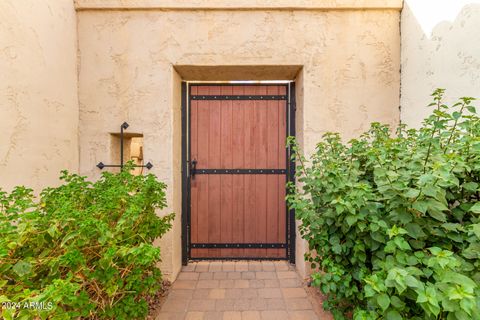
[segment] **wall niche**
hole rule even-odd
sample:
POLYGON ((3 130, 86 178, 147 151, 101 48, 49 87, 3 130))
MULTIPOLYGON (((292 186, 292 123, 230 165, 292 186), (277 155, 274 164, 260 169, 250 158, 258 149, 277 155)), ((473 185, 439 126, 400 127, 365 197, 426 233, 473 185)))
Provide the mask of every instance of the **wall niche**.
MULTIPOLYGON (((131 160, 133 161, 135 165, 140 166, 144 166, 143 147, 144 140, 143 138, 143 134, 140 133, 124 132, 124 139, 123 158, 124 164, 131 160)), ((111 133, 110 163, 119 164, 121 160, 120 157, 120 149, 121 142, 120 133, 111 133)), ((132 173, 136 175, 144 174, 144 167, 137 167, 133 169, 132 173)), ((118 168, 113 168, 113 172, 118 172, 121 170, 118 168)))

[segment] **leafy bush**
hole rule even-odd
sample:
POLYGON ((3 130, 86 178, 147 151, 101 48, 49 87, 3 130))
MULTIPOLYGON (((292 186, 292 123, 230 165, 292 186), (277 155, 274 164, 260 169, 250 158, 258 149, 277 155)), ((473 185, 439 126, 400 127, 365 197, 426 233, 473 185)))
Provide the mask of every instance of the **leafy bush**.
POLYGON ((31 319, 35 317, 54 319, 88 318, 93 319, 128 319, 145 318, 149 309, 145 298, 159 290, 161 285, 161 274, 156 264, 160 259, 160 250, 151 243, 170 229, 173 214, 160 218, 155 211, 166 207, 165 186, 152 175, 134 176, 126 170, 118 174, 104 173, 99 181, 92 183, 80 176, 64 171, 61 178, 65 183, 57 188, 46 188, 39 197, 34 197, 32 191, 24 187, 17 187, 9 194, 0 191, 0 299, 3 305, 12 307, 12 302, 21 303, 13 308, 3 308, 3 319, 31 319))
POLYGON ((297 158, 300 187, 287 198, 302 222, 300 229, 312 252, 305 257, 318 271, 313 276, 313 284, 329 297, 323 306, 332 311, 338 320, 351 315, 355 319, 480 319, 480 183, 480 120, 471 104, 474 98, 463 98, 449 108, 441 102, 444 90, 438 88, 433 95, 435 109, 418 130, 401 125, 393 137, 388 126, 375 123, 359 138, 344 144, 338 134, 327 133, 317 146, 314 154, 307 163, 293 143, 297 158))

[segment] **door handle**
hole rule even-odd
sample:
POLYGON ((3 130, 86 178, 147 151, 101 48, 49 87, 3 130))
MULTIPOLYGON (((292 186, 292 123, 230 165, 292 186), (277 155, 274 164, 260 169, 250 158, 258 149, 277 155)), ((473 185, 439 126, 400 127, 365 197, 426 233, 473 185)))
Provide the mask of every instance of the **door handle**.
POLYGON ((197 161, 198 160, 194 159, 191 161, 190 172, 190 174, 193 181, 194 178, 196 173, 196 169, 197 161))

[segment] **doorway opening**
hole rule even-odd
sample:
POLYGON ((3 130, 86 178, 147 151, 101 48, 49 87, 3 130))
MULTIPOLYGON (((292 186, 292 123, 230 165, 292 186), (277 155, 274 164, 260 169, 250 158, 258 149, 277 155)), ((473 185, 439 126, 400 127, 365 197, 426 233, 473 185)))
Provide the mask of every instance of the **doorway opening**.
POLYGON ((295 220, 293 210, 289 210, 285 202, 286 184, 294 181, 294 164, 291 159, 291 149, 286 147, 287 136, 295 136, 295 83, 291 81, 235 81, 221 82, 209 81, 205 82, 182 82, 182 263, 187 264, 188 260, 211 259, 288 259, 291 263, 295 263, 295 220))

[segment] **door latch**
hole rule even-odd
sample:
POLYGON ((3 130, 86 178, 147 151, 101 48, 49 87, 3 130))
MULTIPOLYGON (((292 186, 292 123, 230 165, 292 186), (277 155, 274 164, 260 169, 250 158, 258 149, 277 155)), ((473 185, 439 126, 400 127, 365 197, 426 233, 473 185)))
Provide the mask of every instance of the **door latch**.
POLYGON ((197 161, 198 160, 194 159, 191 161, 190 174, 191 177, 193 181, 194 178, 196 173, 196 169, 197 161))

